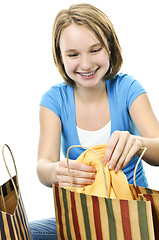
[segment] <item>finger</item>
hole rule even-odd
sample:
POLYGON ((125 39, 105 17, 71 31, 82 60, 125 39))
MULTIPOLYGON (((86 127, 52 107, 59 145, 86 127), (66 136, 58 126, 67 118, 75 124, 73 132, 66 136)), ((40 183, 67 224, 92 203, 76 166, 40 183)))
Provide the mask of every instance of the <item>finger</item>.
MULTIPOLYGON (((63 188, 67 187, 71 187, 71 184, 69 183, 61 182, 63 183, 59 183, 59 187, 63 188)), ((81 188, 83 188, 87 185, 82 185, 72 184, 72 187, 81 188)), ((90 183, 89 185, 91 185, 90 183)))
MULTIPOLYGON (((96 175, 96 173, 94 172, 85 172, 80 170, 80 171, 78 170, 70 169, 70 173, 72 177, 86 178, 90 179, 94 179, 96 175)), ((61 168, 57 169, 57 175, 69 176, 69 173, 67 168, 61 168)))
POLYGON ((133 156, 130 155, 130 157, 129 154, 135 141, 133 138, 129 138, 125 145, 121 154, 119 157, 118 162, 117 160, 116 165, 114 165, 115 172, 118 172, 122 167, 123 169, 123 166, 127 158, 129 161, 130 161, 133 156), (126 157, 128 157, 129 155, 129 158, 126 157))
MULTIPOLYGON (((81 178, 71 177, 72 182, 73 186, 80 187, 84 187, 86 185, 91 185, 94 181, 96 179, 91 179, 81 178)), ((70 186, 70 181, 71 183, 69 176, 63 176, 58 179, 59 184, 62 184, 66 186, 66 185, 69 186, 70 186)))
POLYGON ((89 172, 79 171, 78 171, 71 169, 70 172, 72 177, 84 178, 89 179, 95 179, 96 175, 96 173, 89 172))
POLYGON ((137 140, 132 137, 130 137, 127 142, 123 151, 119 159, 116 164, 116 166, 114 166, 115 170, 115 172, 117 172, 121 169, 124 168, 137 152, 141 149, 141 145, 140 142, 136 141, 137 140))
POLYGON ((108 142, 105 154, 103 161, 104 165, 105 165, 109 162, 111 158, 115 148, 119 140, 119 131, 116 131, 112 133, 109 143, 108 142))
POLYGON ((142 147, 141 143, 139 141, 135 141, 134 145, 132 147, 126 157, 124 162, 123 163, 122 167, 120 168, 124 168, 133 157, 142 147))
MULTIPOLYGON (((89 172, 94 172, 95 174, 96 170, 94 167, 90 166, 87 165, 73 160, 69 160, 69 168, 72 169, 80 171, 89 172)), ((65 159, 63 159, 60 165, 66 168, 68 168, 67 164, 67 160, 65 159)))
POLYGON ((74 169, 80 171, 87 172, 91 172, 95 173, 96 171, 97 170, 93 167, 76 161, 70 161, 70 169, 74 169))
POLYGON ((123 134, 122 137, 121 136, 112 154, 111 158, 109 162, 109 169, 112 170, 114 169, 119 160, 122 155, 123 153, 124 155, 122 156, 126 155, 128 150, 126 149, 124 154, 124 151, 125 147, 127 143, 127 134, 123 134))

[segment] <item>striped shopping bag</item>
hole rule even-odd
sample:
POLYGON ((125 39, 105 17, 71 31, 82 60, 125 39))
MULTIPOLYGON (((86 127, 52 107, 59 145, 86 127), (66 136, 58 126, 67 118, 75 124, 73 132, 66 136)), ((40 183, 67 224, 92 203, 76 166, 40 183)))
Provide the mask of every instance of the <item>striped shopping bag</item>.
MULTIPOLYGON (((154 232, 154 226, 152 212, 153 214, 152 202, 145 198, 144 194, 151 191, 156 194, 159 192, 143 188, 137 187, 135 182, 135 185, 130 185, 130 189, 134 197, 133 200, 129 200, 113 199, 89 195, 72 191, 68 189, 60 188, 57 184, 53 184, 54 205, 55 207, 56 223, 58 239, 65 240, 63 239, 74 240, 118 240, 152 240, 157 239, 154 232)), ((135 177, 137 166, 134 173, 134 180, 135 177)), ((70 175, 69 164, 68 166, 69 175, 70 175)), ((102 166, 103 166, 101 159, 99 158, 102 166)), ((72 185, 71 176, 70 177, 71 186, 72 185)), ((139 162, 144 153, 140 157, 139 162)), ((67 160, 68 158, 68 152, 67 154, 67 160)), ((108 193, 105 194, 108 196, 108 193)), ((107 187, 106 190, 107 193, 107 187)))
POLYGON ((65 240, 63 239, 73 240, 77 239, 78 240, 92 240, 108 240, 106 239, 115 240, 155 240, 154 232, 154 228, 153 224, 151 202, 149 201, 133 200, 129 200, 111 199, 88 195, 82 193, 72 192, 68 189, 60 188, 57 184, 53 184, 54 199, 56 218, 56 222, 58 239, 65 240))
POLYGON ((155 234, 155 239, 159 239, 159 191, 153 190, 148 188, 138 187, 140 186, 129 185, 132 193, 134 194, 134 198, 137 199, 137 198, 141 200, 148 201, 150 201, 151 202, 152 210, 153 221, 155 234))
POLYGON ((31 232, 29 226, 25 210, 20 192, 19 187, 16 167, 12 152, 8 145, 5 144, 2 149, 2 152, 5 165, 10 177, 10 179, 0 187, 0 240, 32 240, 31 232), (4 153, 4 147, 8 148, 12 157, 16 173, 16 174, 13 178, 11 175, 5 160, 4 153))

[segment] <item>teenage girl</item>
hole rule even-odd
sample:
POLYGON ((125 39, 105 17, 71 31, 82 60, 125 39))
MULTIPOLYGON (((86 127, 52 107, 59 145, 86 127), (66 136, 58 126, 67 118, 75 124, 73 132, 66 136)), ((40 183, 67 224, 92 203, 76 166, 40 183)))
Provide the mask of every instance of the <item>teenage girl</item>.
MULTIPOLYGON (((54 86, 43 95, 40 105, 40 134, 38 158, 37 171, 40 181, 45 185, 51 187, 53 182, 58 182, 61 187, 69 186, 70 182, 67 168, 66 157, 67 149, 72 145, 80 144, 89 147, 97 144, 108 143, 103 161, 105 165, 108 162, 110 170, 114 169, 117 173, 121 168, 126 175, 129 183, 133 184, 133 174, 136 163, 142 147, 148 147, 143 160, 152 165, 159 165, 159 124, 153 112, 147 95, 145 90, 137 80, 127 74, 119 73, 122 63, 121 48, 116 34, 113 25, 105 14, 94 6, 87 4, 72 5, 68 10, 63 10, 58 13, 54 23, 52 45, 54 61, 58 69, 64 80, 64 82, 54 86), (62 146, 64 158, 60 160, 60 150, 62 146)), ((70 151, 69 162, 73 184, 76 187, 81 187, 93 183, 95 179, 96 173, 95 169, 89 166, 73 161, 86 149, 74 148, 70 151)), ((145 175, 142 162, 140 162, 136 176, 136 182, 138 186, 149 187, 145 175)), ((43 220, 40 226, 47 226, 48 221, 53 231, 53 224, 55 227, 55 219, 43 220)), ((56 230, 47 238, 43 236, 43 239, 55 239, 56 230)), ((31 226, 32 232, 38 232, 38 229, 31 226)), ((33 234, 34 239, 40 239, 38 234, 33 234)))

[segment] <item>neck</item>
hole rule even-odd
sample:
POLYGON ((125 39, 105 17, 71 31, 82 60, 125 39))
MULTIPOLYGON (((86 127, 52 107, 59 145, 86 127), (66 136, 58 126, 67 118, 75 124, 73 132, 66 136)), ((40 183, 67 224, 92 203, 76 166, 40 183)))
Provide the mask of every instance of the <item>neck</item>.
POLYGON ((77 85, 74 87, 74 91, 75 97, 79 99, 83 102, 85 102, 85 103, 98 101, 103 98, 104 95, 105 97, 106 91, 106 86, 105 82, 102 82, 102 83, 95 87, 89 88, 84 87, 77 85))

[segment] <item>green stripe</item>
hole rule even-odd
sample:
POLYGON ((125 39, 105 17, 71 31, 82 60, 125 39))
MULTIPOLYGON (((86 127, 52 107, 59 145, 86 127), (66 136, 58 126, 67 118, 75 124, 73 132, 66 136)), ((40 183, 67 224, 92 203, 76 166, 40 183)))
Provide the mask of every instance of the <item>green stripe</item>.
POLYGON ((148 188, 145 188, 145 189, 148 195, 149 194, 153 194, 152 190, 148 188))
POLYGON ((141 201, 145 200, 143 199, 143 195, 139 195, 140 202, 141 201))
POLYGON ((86 238, 90 240, 92 239, 91 237, 91 233, 89 220, 88 213, 87 202, 86 195, 84 194, 80 194, 82 208, 84 220, 86 234, 86 238))
POLYGON ((110 199, 105 199, 106 206, 108 217, 109 226, 110 240, 117 240, 117 238, 116 225, 113 211, 112 200, 110 199))
POLYGON ((138 207, 139 223, 141 238, 143 240, 148 240, 150 239, 148 226, 147 215, 147 211, 146 202, 141 201, 137 201, 138 207))
POLYGON ((63 201, 64 205, 65 213, 66 229, 67 231, 68 239, 72 240, 70 228, 69 219, 69 214, 67 202, 66 194, 66 190, 62 188, 63 201))

